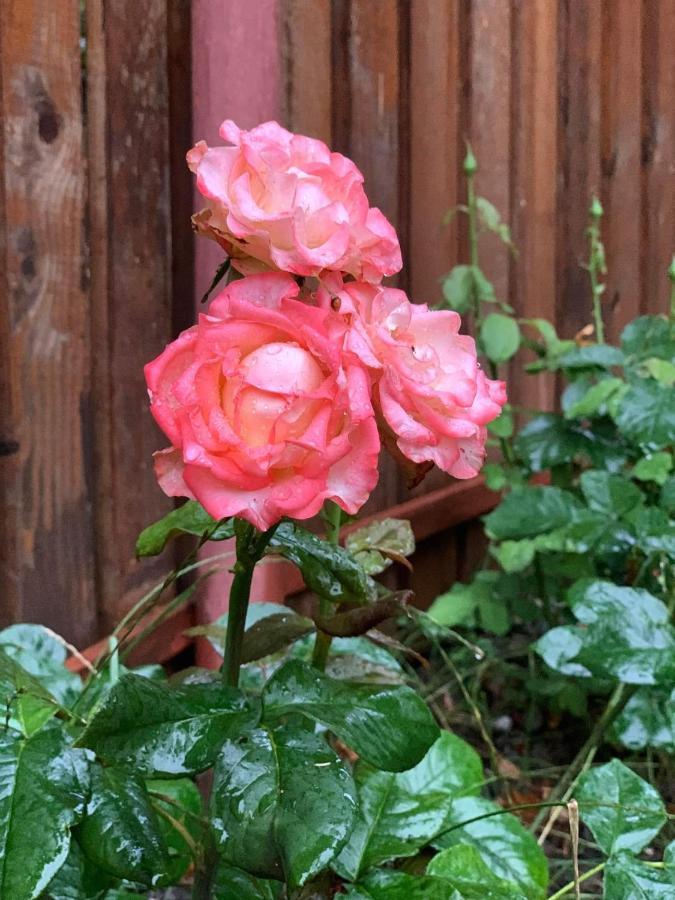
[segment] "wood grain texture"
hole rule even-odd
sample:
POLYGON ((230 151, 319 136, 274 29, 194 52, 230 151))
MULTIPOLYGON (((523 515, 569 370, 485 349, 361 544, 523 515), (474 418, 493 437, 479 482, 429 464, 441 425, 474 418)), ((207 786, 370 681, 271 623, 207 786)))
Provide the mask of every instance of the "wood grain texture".
POLYGON ((282 39, 283 91, 283 124, 291 130, 320 139, 330 145, 332 138, 332 114, 331 3, 319 0, 283 0, 280 11, 282 39))
POLYGON ((675 116, 672 109, 675 104, 675 64, 673 56, 675 44, 675 0, 644 0, 642 11, 642 66, 643 110, 641 151, 642 177, 642 220, 641 309, 648 313, 665 313, 669 310, 670 284, 665 274, 675 251, 675 116))
POLYGON ((171 227, 167 10, 165 0, 149 0, 142 17, 131 15, 131 4, 90 0, 88 43, 97 64, 97 77, 88 86, 88 105, 103 107, 106 115, 90 125, 92 196, 97 224, 95 249, 91 257, 94 286, 94 366, 98 391, 96 410, 98 473, 98 585, 102 624, 110 626, 166 567, 167 561, 137 562, 134 556, 135 537, 145 525, 164 514, 172 505, 159 489, 153 473, 152 453, 167 443, 149 414, 143 367, 173 337, 171 279, 171 227))
POLYGON ((43 621, 76 641, 86 639, 96 625, 94 578, 91 466, 92 416, 88 319, 88 277, 84 239, 86 188, 79 51, 79 3, 67 0, 57 6, 41 0, 10 0, 0 6, 0 66, 2 126, 2 290, 0 294, 3 371, 0 479, 2 510, 2 625, 14 618, 43 621))

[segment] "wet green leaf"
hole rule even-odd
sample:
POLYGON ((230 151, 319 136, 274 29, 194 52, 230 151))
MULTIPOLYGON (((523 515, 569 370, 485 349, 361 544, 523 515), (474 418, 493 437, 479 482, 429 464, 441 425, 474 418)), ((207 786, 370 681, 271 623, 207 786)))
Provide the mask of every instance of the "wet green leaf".
POLYGON ((491 313, 483 321, 480 332, 480 342, 488 359, 496 363, 504 362, 511 358, 518 350, 520 345, 520 330, 517 322, 514 318, 498 313, 491 313))
POLYGON ((43 626, 30 624, 14 624, 0 631, 0 648, 31 675, 38 679, 63 706, 71 706, 83 688, 80 677, 65 668, 68 651, 62 642, 43 626))
POLYGON ((505 572, 510 573, 515 573, 520 572, 527 568, 533 561, 536 551, 536 546, 534 541, 530 539, 516 541, 505 541, 495 546, 491 551, 505 572))
POLYGON ((592 431, 575 422, 570 422, 554 414, 545 413, 535 417, 521 430, 514 442, 514 447, 518 456, 532 472, 538 472, 575 461, 578 458, 589 459, 593 465, 615 471, 625 460, 625 452, 614 434, 607 435, 598 422, 592 431))
POLYGON ((491 872, 498 877, 516 884, 521 892, 530 900, 537 900, 544 897, 548 881, 548 865, 545 855, 530 832, 526 830, 517 818, 511 814, 501 812, 500 807, 486 799, 478 797, 466 797, 455 801, 446 825, 447 831, 434 840, 433 845, 441 849, 467 843, 476 849, 491 872), (494 812, 498 814, 483 818, 478 818, 494 812))
POLYGON ((462 895, 453 889, 445 879, 437 878, 430 876, 414 876, 398 870, 384 869, 375 869, 365 875, 355 886, 350 888, 346 896, 347 900, 463 900, 462 895))
POLYGON ((315 631, 314 622, 310 619, 299 615, 289 609, 285 609, 272 615, 261 618, 245 631, 242 642, 242 663, 246 663, 263 658, 282 650, 290 644, 302 637, 315 631))
POLYGON ((640 481, 653 482, 659 485, 665 485, 673 465, 673 458, 670 452, 666 451, 660 451, 644 457, 637 462, 632 472, 632 476, 640 481))
POLYGON ((608 400, 624 387, 623 379, 609 377, 590 386, 579 399, 569 405, 565 412, 565 418, 569 419, 580 418, 601 414, 605 411, 608 400))
POLYGON ((275 729, 256 729, 224 745, 216 762, 212 797, 214 830, 219 843, 219 853, 226 863, 245 867, 255 876, 286 879, 292 886, 302 885, 329 865, 348 837, 355 814, 355 790, 350 773, 322 736, 288 726, 275 729))
POLYGON ((614 417, 618 429, 626 438, 636 444, 655 450, 663 448, 675 443, 675 391, 671 388, 649 379, 644 379, 630 385, 614 417))
POLYGON ((604 890, 603 897, 607 900, 675 900, 675 866, 667 866, 663 869, 656 869, 636 859, 629 853, 618 853, 611 857, 604 872, 604 890))
POLYGON ((96 869, 84 855, 75 840, 71 840, 70 849, 65 862, 50 883, 40 900, 106 900, 110 897, 108 890, 114 882, 113 877, 96 869))
POLYGON ((297 660, 290 660, 279 669, 266 684, 263 694, 263 719, 267 722, 282 716, 298 713, 325 725, 365 760, 386 771, 402 771, 416 765, 439 736, 439 731, 426 705, 411 688, 397 685, 388 686, 350 683, 329 678, 310 666, 297 660))
POLYGON ((49 692, 37 678, 31 675, 21 666, 0 649, 0 715, 7 719, 9 725, 21 731, 25 736, 29 736, 40 729, 45 723, 51 719, 59 708, 59 703, 49 692))
POLYGON ((529 538, 565 525, 582 510, 581 504, 573 494, 555 487, 537 486, 516 488, 504 498, 497 508, 484 519, 487 535, 496 540, 529 538))
POLYGON ((84 813, 89 787, 89 766, 85 753, 68 747, 63 732, 56 728, 46 728, 26 739, 0 732, 0 896, 9 900, 31 900, 41 894, 65 862, 69 853, 71 827, 77 823, 84 813))
POLYGON ((169 866, 168 852, 157 817, 144 784, 134 772, 114 767, 102 768, 96 765, 92 770, 92 790, 85 815, 77 831, 77 840, 88 860, 101 870, 116 877, 139 882, 146 885, 156 885, 166 878, 169 866))
POLYGON ((643 502, 644 498, 642 493, 638 487, 622 476, 610 474, 604 471, 587 470, 580 476, 580 486, 585 499, 590 509, 601 513, 606 516, 621 517, 625 515, 643 502))
POLYGON ((459 844, 440 852, 431 860, 427 868, 427 874, 444 879, 467 900, 519 900, 528 900, 514 882, 505 880, 494 874, 476 848, 469 844, 459 844))
POLYGON ((391 859, 413 855, 443 829, 453 801, 459 796, 478 792, 484 779, 480 758, 467 743, 449 732, 444 731, 419 764, 406 772, 396 774, 378 771, 359 764, 355 774, 358 793, 358 814, 348 842, 342 850, 333 867, 343 877, 354 881, 369 868, 391 859))
POLYGON ((107 763, 129 766, 149 777, 195 774, 211 766, 224 740, 255 724, 259 713, 238 690, 225 687, 218 683, 189 684, 178 686, 157 683, 136 675, 129 674, 122 677, 110 692, 79 740, 82 746, 90 747, 107 763))
POLYGON ((193 861, 192 851, 180 829, 184 829, 198 846, 202 838, 202 827, 200 821, 202 814, 202 800, 197 786, 188 779, 147 780, 146 786, 151 798, 151 802, 155 810, 161 810, 165 815, 158 813, 157 817, 159 828, 168 851, 167 882, 171 884, 178 882, 187 871, 193 861), (176 821, 180 827, 173 826, 171 819, 176 821))
POLYGON ((601 849, 608 855, 621 851, 640 852, 658 833, 666 822, 666 811, 658 791, 616 758, 608 763, 586 772, 580 780, 575 794, 583 821, 591 830, 601 849))
POLYGON ((621 345, 625 355, 640 360, 650 357, 658 357, 668 360, 675 358, 675 331, 664 316, 642 316, 635 319, 625 327, 621 335, 621 345))
POLYGON ((379 574, 395 561, 401 561, 415 552, 415 541, 413 532, 409 521, 389 518, 385 518, 374 522, 349 534, 345 542, 345 547, 357 560, 369 575, 379 574))
POLYGON ((268 547, 268 552, 280 555, 291 562, 299 568, 307 587, 322 596, 334 602, 354 602, 361 603, 374 598, 374 584, 370 581, 361 565, 357 563, 346 549, 320 539, 310 532, 290 522, 283 522, 277 529, 268 547))
POLYGON ((559 358, 558 363, 560 368, 573 370, 591 368, 603 368, 607 369, 624 364, 624 355, 620 349, 606 344, 595 344, 582 347, 578 347, 567 352, 559 358))
POLYGON ((144 529, 140 534, 136 543, 136 553, 138 557, 156 556, 162 552, 169 540, 182 534, 187 534, 198 537, 202 537, 209 532, 209 540, 219 541, 234 537, 234 519, 229 519, 218 522, 211 517, 197 501, 188 500, 180 507, 172 511, 156 522, 144 529))
POLYGON ((671 691, 647 686, 638 690, 630 699, 615 721, 612 729, 614 738, 629 750, 641 750, 647 747, 662 749, 671 754, 675 754, 675 689, 671 691))
POLYGON ((221 863, 216 868, 212 886, 213 900, 281 900, 283 886, 281 882, 257 878, 239 868, 221 863))

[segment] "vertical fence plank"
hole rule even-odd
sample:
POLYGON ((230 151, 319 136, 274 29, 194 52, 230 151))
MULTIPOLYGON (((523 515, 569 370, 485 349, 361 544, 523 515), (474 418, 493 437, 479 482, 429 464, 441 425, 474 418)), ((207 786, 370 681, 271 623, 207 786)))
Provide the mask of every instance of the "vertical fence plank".
POLYGON ((331 60, 331 4, 314 0, 284 0, 281 10, 282 40, 284 124, 292 131, 321 139, 330 145, 332 137, 331 109, 332 105, 331 60))
POLYGON ((641 171, 640 167, 641 145, 641 4, 630 0, 610 0, 603 5, 603 32, 607 39, 603 43, 602 66, 603 89, 602 150, 602 197, 605 210, 603 229, 609 271, 604 305, 608 339, 616 338, 624 324, 638 314, 640 301, 640 272, 639 259, 641 231, 641 171))
MULTIPOLYGON (((555 320, 556 278, 555 263, 556 241, 557 5, 544 0, 528 0, 516 6, 514 13, 513 69, 512 228, 519 256, 512 268, 511 303, 520 315, 555 320)), ((554 379, 540 377, 523 384, 520 363, 511 367, 517 374, 510 395, 514 401, 547 409, 553 405, 554 379)))
POLYGON ((91 401, 89 371, 88 298, 84 237, 86 186, 82 128, 79 4, 73 0, 56 5, 42 0, 7 0, 0 9, 0 66, 2 123, 3 239, 2 330, 10 345, 2 350, 4 374, 1 477, 3 531, 2 538, 2 617, 45 622, 78 643, 88 638, 95 623, 91 473, 91 401))
MULTIPOLYGON (((506 222, 511 216, 511 32, 512 4, 498 0, 472 0, 464 24, 466 31, 463 37, 468 43, 467 79, 466 84, 468 91, 464 135, 469 138, 479 165, 476 181, 477 192, 495 205, 506 222)), ((492 235, 486 235, 480 239, 481 263, 495 287, 498 298, 505 301, 508 297, 510 265, 509 251, 492 235)))
POLYGON ((642 261, 642 311, 661 314, 668 310, 670 287, 666 273, 675 249, 675 116, 672 111, 675 104, 675 65, 673 56, 675 44, 675 0, 643 0, 643 50, 642 54, 643 114, 642 157, 643 176, 642 261))
MULTIPOLYGON (((115 621, 166 567, 167 560, 139 565, 134 558, 135 537, 142 528, 172 507, 158 488, 153 474, 152 452, 167 443, 150 418, 142 368, 172 336, 169 105, 167 69, 167 9, 165 0, 149 0, 141 17, 133 14, 133 2, 111 4, 90 0, 88 44, 98 65, 97 75, 88 86, 88 105, 105 104, 104 137, 92 135, 91 174, 99 228, 91 263, 95 286, 94 357, 100 394, 96 410, 99 464, 99 593, 104 625, 115 621)), ((103 123, 92 119, 92 130, 103 123)))
POLYGON ((586 228, 588 208, 593 194, 599 195, 601 190, 600 167, 601 77, 602 35, 602 4, 593 0, 566 0, 560 5, 559 19, 558 210, 557 270, 558 290, 556 309, 557 325, 562 336, 572 337, 591 320, 591 303, 587 274, 580 263, 587 258, 586 228))
POLYGON ((409 282, 412 297, 420 301, 436 303, 440 295, 439 279, 457 262, 457 220, 444 224, 445 215, 458 203, 458 169, 460 161, 458 135, 460 120, 459 99, 459 3, 453 0, 447 3, 438 3, 433 0, 413 0, 411 7, 410 104, 411 155, 409 259, 405 262, 410 270, 409 282))

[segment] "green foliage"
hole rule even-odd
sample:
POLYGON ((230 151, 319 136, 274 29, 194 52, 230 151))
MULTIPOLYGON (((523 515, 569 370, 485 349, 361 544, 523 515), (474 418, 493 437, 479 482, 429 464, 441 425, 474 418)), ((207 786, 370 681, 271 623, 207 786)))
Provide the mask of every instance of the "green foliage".
POLYGON ((406 558, 415 552, 415 540, 409 521, 386 518, 376 521, 369 525, 351 532, 346 538, 345 547, 362 566, 368 575, 378 575, 395 561, 405 563, 406 558))

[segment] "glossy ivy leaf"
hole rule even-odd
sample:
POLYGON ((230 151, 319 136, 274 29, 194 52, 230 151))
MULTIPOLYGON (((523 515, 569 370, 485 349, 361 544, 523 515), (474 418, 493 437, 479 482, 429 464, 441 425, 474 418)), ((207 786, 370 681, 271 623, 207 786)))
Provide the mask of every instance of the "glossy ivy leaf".
POLYGON ((68 747, 63 732, 56 728, 46 728, 25 739, 7 732, 0 732, 0 897, 16 900, 32 900, 43 892, 67 858, 71 839, 70 830, 84 814, 89 788, 89 765, 85 752, 68 747))
POLYGON ((464 900, 461 894, 450 885, 447 880, 426 875, 420 876, 412 875, 399 870, 385 869, 375 869, 363 876, 357 884, 349 887, 345 900, 464 900))
POLYGON ((642 750, 648 747, 664 750, 675 755, 675 690, 646 687, 638 690, 631 698, 617 717, 612 728, 613 738, 629 750, 642 750))
POLYGON ((580 477, 580 486, 589 509, 599 512, 606 516, 619 517, 624 516, 644 501, 644 497, 639 488, 627 479, 619 475, 613 475, 605 471, 587 470, 580 477))
POLYGON ((334 865, 335 870, 344 878, 355 881, 368 869, 394 858, 411 856, 431 841, 443 828, 453 802, 457 797, 478 792, 484 780, 481 759, 467 743, 449 732, 443 732, 421 762, 409 771, 397 774, 379 771, 358 764, 355 774, 358 793, 358 814, 348 842, 342 850, 334 865))
POLYGON ((336 602, 349 602, 362 603, 374 598, 375 587, 366 574, 362 566, 356 562, 347 550, 319 538, 305 529, 291 522, 283 522, 277 529, 268 546, 268 552, 280 555, 298 567, 308 588, 321 596, 336 602))
POLYGON ((487 535, 495 540, 529 538, 565 525, 582 510, 582 505, 573 494, 555 487, 542 486, 516 488, 504 498, 497 508, 484 519, 487 535))
POLYGON ((583 821, 591 830, 598 845, 608 855, 621 851, 640 852, 659 832, 667 820, 665 808, 657 790, 617 759, 613 759, 609 763, 590 770, 583 775, 578 784, 575 794, 583 821))
POLYGON ((99 870, 86 858, 75 840, 71 840, 69 853, 64 863, 53 878, 43 896, 44 900, 107 900, 110 896, 108 889, 112 887, 114 881, 113 877, 99 870))
POLYGON ((169 865, 168 850, 146 788, 142 781, 134 772, 122 768, 93 766, 91 774, 91 794, 84 817, 77 831, 77 840, 85 855, 97 868, 116 877, 153 886, 167 879, 169 865))
POLYGON ((31 675, 13 659, 0 649, 0 712, 9 726, 20 730, 25 736, 29 736, 40 729, 46 722, 50 720, 59 708, 59 703, 49 692, 38 679, 31 675))
POLYGON ((658 450, 675 443, 675 390, 650 379, 641 379, 631 385, 623 397, 614 419, 619 430, 629 441, 652 450, 658 450))
POLYGON ((302 885, 328 866, 344 844, 352 827, 356 806, 354 784, 350 773, 323 737, 303 729, 283 726, 274 730, 259 728, 223 745, 216 763, 212 799, 212 822, 222 860, 229 865, 245 866, 247 871, 255 876, 286 879, 293 888, 302 885))
POLYGON ((80 745, 93 749, 100 758, 111 764, 128 766, 149 777, 195 774, 211 766, 223 741, 257 723, 258 711, 238 690, 215 683, 187 684, 176 687, 151 681, 138 675, 129 674, 122 677, 112 689, 78 741, 80 745))
POLYGON ((661 316, 641 316, 630 322, 624 329, 621 335, 621 345, 625 355, 639 361, 649 357, 659 357, 666 360, 672 360, 675 356, 675 330, 666 318, 661 316))
POLYGON ((0 631, 0 648, 31 675, 38 679, 63 706, 71 706, 81 692, 82 684, 80 677, 65 668, 68 653, 67 648, 45 626, 29 624, 14 624, 0 631))
POLYGON ((675 866, 667 865, 662 869, 654 868, 636 859, 629 852, 615 854, 609 859, 604 872, 604 888, 603 897, 607 900, 675 900, 675 866))
POLYGON ((668 622, 668 611, 663 603, 645 590, 618 586, 608 581, 584 580, 574 585, 568 596, 575 616, 583 627, 565 626, 551 629, 532 646, 551 667, 563 673, 582 677, 597 676, 612 677, 629 684, 668 684, 675 676, 675 632, 668 622))
POLYGON ((625 459, 625 453, 613 434, 608 436, 598 424, 592 431, 574 422, 570 422, 555 414, 544 413, 533 418, 520 432, 514 442, 514 448, 518 456, 532 472, 538 472, 571 462, 580 457, 589 459, 593 465, 614 471, 619 468, 625 459))
POLYGON ((314 622, 310 619, 299 615, 288 608, 272 615, 263 617, 246 630, 242 640, 241 659, 242 663, 246 663, 266 657, 282 650, 295 641, 315 631, 314 622))
POLYGON ((386 518, 374 522, 349 534, 345 541, 345 547, 362 566, 368 575, 380 574, 395 561, 403 561, 415 552, 415 539, 409 520, 386 518))
POLYGON ((263 719, 267 722, 296 712, 325 725, 362 758, 385 771, 403 771, 417 764, 439 736, 439 730, 422 699, 410 687, 397 685, 387 686, 351 683, 329 678, 309 665, 296 660, 290 660, 279 669, 266 684, 263 694, 263 719))
POLYGON ((477 850, 487 867, 498 877, 514 883, 529 900, 539 900, 544 897, 548 881, 548 865, 545 855, 533 836, 514 815, 502 811, 500 807, 486 799, 478 797, 467 797, 456 800, 446 823, 447 831, 432 841, 435 847, 443 849, 460 844, 469 844, 477 850))
POLYGON ((150 780, 145 783, 150 796, 152 805, 158 812, 157 819, 160 831, 167 849, 168 861, 166 883, 173 884, 180 880, 193 862, 193 855, 191 849, 182 832, 186 831, 198 846, 202 838, 202 804, 201 795, 196 785, 190 779, 173 779, 150 780), (172 819, 176 821, 177 825, 172 824, 172 819))
POLYGON ((665 485, 668 479, 673 466, 673 458, 671 453, 667 451, 659 451, 648 455, 639 460, 635 465, 632 472, 632 477, 638 480, 646 482, 653 482, 661 486, 665 485))
POLYGON ((459 844, 440 852, 431 860, 427 868, 427 875, 443 878, 467 900, 527 900, 526 896, 520 891, 515 883, 499 877, 488 866, 476 848, 469 844, 459 844))
POLYGON ((258 878, 237 867, 219 863, 216 867, 211 886, 213 900, 281 900, 283 888, 282 882, 258 878))
POLYGON ((234 520, 230 518, 219 522, 213 519, 196 500, 188 500, 180 507, 172 511, 156 522, 144 529, 140 534, 136 543, 136 553, 138 557, 156 556, 162 552, 169 540, 182 534, 187 534, 201 538, 208 533, 210 540, 219 541, 234 537, 234 520))
POLYGON ((491 313, 483 321, 480 331, 480 343, 488 359, 496 363, 503 363, 515 355, 519 348, 521 339, 519 326, 515 318, 499 313, 491 313))

